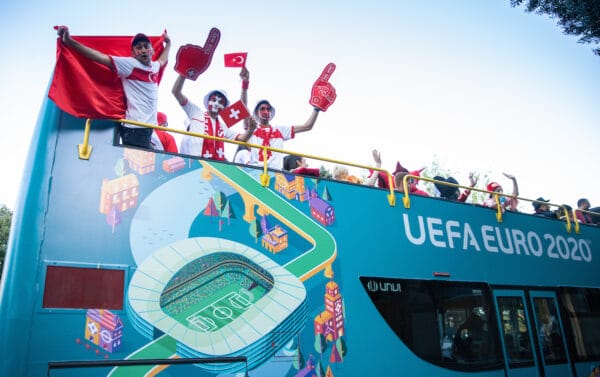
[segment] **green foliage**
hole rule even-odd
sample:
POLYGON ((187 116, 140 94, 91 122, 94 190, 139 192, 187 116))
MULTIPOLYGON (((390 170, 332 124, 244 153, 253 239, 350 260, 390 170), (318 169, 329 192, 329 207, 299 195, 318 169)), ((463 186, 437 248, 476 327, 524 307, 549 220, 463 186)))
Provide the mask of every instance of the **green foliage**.
POLYGON ((326 178, 331 179, 332 177, 332 173, 323 165, 321 165, 319 169, 319 176, 322 178, 326 178))
POLYGON ((292 363, 293 367, 297 370, 300 370, 304 368, 305 366, 305 360, 303 355, 299 347, 298 347, 296 351, 296 357, 294 357, 292 363))
POLYGON ((7 208, 3 203, 0 207, 0 278, 1 276, 5 257, 7 249, 10 230, 12 219, 13 214, 11 210, 7 208))
MULTIPOLYGON (((432 179, 436 176, 441 176, 445 178, 452 176, 457 180, 459 185, 465 186, 469 186, 470 182, 468 180, 464 182, 460 180, 456 171, 443 167, 439 160, 438 156, 434 154, 434 159, 421 174, 421 176, 432 179)), ((489 180, 489 173, 485 172, 473 172, 475 178, 477 182, 475 188, 485 189, 486 186, 489 180)), ((470 195, 466 201, 468 203, 483 203, 487 197, 485 193, 472 190, 470 195)), ((432 196, 435 196, 435 188, 433 183, 422 181, 418 186, 427 192, 432 196)))
POLYGON ((315 337, 314 348, 316 352, 322 355, 325 351, 327 348, 327 343, 325 337, 320 333, 316 334, 315 333, 315 337))
POLYGON ((258 242, 258 239, 263 235, 259 220, 255 219, 256 220, 251 221, 249 227, 249 232, 251 236, 255 239, 255 242, 258 242))
MULTIPOLYGON (((589 44, 600 44, 600 1, 596 0, 510 0, 511 7, 521 6, 524 2, 526 12, 534 12, 541 15, 545 14, 558 21, 557 22, 565 34, 579 37, 579 42, 589 44)), ((600 56, 600 48, 593 49, 595 54, 600 56)))
POLYGON ((344 337, 339 337, 336 342, 336 346, 340 355, 342 358, 346 356, 348 351, 344 337))

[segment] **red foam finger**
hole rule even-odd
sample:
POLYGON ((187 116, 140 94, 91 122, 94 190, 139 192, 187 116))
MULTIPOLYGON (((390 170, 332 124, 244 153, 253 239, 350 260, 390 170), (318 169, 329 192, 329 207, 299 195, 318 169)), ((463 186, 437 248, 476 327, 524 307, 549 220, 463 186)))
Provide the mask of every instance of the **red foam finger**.
POLYGON ((220 30, 216 28, 212 28, 209 33, 206 41, 203 47, 204 52, 209 55, 213 54, 220 40, 220 30))
POLYGON ((317 80, 317 82, 327 82, 332 74, 335 70, 337 66, 333 63, 328 63, 325 67, 320 76, 317 80))

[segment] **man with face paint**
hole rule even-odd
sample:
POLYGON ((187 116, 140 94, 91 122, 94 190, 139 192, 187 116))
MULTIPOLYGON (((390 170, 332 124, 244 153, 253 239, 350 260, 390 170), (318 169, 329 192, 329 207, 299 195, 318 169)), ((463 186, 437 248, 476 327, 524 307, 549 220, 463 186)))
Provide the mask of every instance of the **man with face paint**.
MULTIPOLYGON (((275 115, 275 109, 268 100, 264 99, 258 102, 254 109, 253 114, 258 124, 258 126, 248 141, 249 143, 254 144, 273 147, 279 149, 283 149, 285 140, 293 139, 297 133, 305 132, 312 129, 318 116, 319 109, 314 108, 306 122, 300 125, 284 126, 272 126, 270 123, 275 115)), ((268 151, 267 155, 268 161, 268 167, 279 170, 283 170, 283 159, 286 155, 281 153, 272 151, 268 151)), ((263 151, 252 147, 250 165, 262 166, 264 161, 263 151)), ((245 91, 247 88, 247 84, 242 87, 242 98, 247 98, 245 91)))
MULTIPOLYGON (((244 133, 238 134, 228 127, 219 117, 219 112, 230 104, 225 93, 221 90, 211 90, 204 98, 204 103, 205 111, 190 101, 182 92, 186 78, 180 75, 176 80, 172 89, 172 93, 187 115, 190 121, 188 131, 201 134, 234 140, 243 141, 247 141, 256 127, 256 121, 243 122, 247 126, 244 133)), ((219 140, 206 139, 199 137, 184 135, 182 140, 180 153, 195 156, 219 160, 225 160, 225 155, 224 142, 219 140)))
MULTIPOLYGON (((85 57, 103 65, 116 72, 122 83, 127 105, 125 119, 148 124, 156 124, 157 120, 158 85, 158 72, 167 63, 171 42, 166 32, 163 34, 165 47, 157 61, 152 61, 154 50, 148 37, 144 34, 139 33, 132 38, 131 47, 131 56, 111 56, 84 45, 71 38, 68 28, 64 26, 56 28, 61 41, 72 48, 85 57)), ((123 124, 117 127, 123 144, 151 148, 151 137, 154 129, 127 124, 123 124)))

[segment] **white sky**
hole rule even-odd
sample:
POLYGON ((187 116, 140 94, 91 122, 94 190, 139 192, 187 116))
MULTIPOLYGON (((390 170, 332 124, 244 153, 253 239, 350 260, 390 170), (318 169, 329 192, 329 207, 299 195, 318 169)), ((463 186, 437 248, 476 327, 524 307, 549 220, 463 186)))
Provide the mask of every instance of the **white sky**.
POLYGON ((89 2, 60 0, 48 2, 22 0, 0 4, 0 30, 5 46, 0 72, 0 102, 4 135, 0 140, 1 167, 0 202, 14 210, 31 135, 54 68, 56 36, 53 25, 68 25, 73 35, 131 35, 140 32, 158 36, 166 27, 173 42, 169 64, 161 85, 160 110, 168 114, 170 127, 183 128, 184 114, 169 91, 177 75, 173 70, 177 49, 184 44, 203 44, 211 27, 221 29, 221 40, 210 68, 194 82, 187 81, 183 92, 199 105, 208 90, 222 87, 234 101, 240 95, 239 69, 223 68, 223 53, 247 51, 250 74, 249 108, 262 98, 268 98, 278 111, 273 124, 304 123, 311 111, 308 100, 312 84, 328 61, 338 66, 331 79, 339 97, 326 113, 321 113, 314 129, 285 144, 287 149, 365 164, 371 161, 371 148, 381 149, 384 166, 392 170, 397 159, 410 170, 427 166, 435 159, 465 185, 469 170, 485 173, 509 190, 510 182, 500 173, 507 172, 516 175, 522 197, 533 199, 539 196, 576 207, 577 198, 587 197, 593 206, 600 206, 597 144, 599 140, 600 57, 594 56, 589 45, 578 44, 575 37, 564 36, 553 20, 510 7, 510 0, 481 1, 477 0, 450 1, 444 0, 303 1, 299 2, 267 1, 115 1, 89 2))

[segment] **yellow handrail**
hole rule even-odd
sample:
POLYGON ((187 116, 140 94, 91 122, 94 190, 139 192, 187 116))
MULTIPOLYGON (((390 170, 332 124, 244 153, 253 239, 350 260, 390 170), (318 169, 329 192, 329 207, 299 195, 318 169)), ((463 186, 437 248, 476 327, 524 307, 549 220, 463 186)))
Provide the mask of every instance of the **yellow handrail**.
MULTIPOLYGON (((393 176, 388 170, 380 168, 359 164, 313 155, 290 151, 273 147, 255 144, 192 132, 133 121, 124 119, 114 120, 112 121, 130 124, 148 128, 156 129, 205 139, 221 141, 228 143, 246 146, 252 148, 257 148, 261 150, 263 154, 263 173, 260 178, 261 184, 266 187, 269 185, 270 178, 268 174, 268 152, 270 151, 309 158, 322 161, 349 166, 376 171, 383 172, 388 177, 389 187, 388 201, 391 206, 395 206, 395 198, 393 186, 393 176)), ((86 120, 86 131, 89 136, 88 124, 91 124, 91 119, 86 120)), ((84 144, 87 149, 89 138, 88 137, 84 136, 84 144)))
MULTIPOLYGON (((405 208, 410 209, 410 200, 408 190, 408 179, 413 178, 433 183, 441 184, 441 185, 470 190, 489 194, 494 196, 497 205, 496 218, 500 224, 503 220, 503 215, 500 202, 499 197, 507 197, 526 201, 534 203, 544 203, 550 206, 554 206, 558 208, 562 208, 565 214, 569 213, 566 206, 547 202, 543 202, 513 195, 495 192, 468 186, 465 186, 444 181, 435 180, 430 178, 407 174, 403 178, 403 186, 404 194, 403 201, 405 208)), ((572 227, 570 216, 566 215, 565 217, 567 233, 571 233, 572 227)), ((580 229, 578 221, 573 221, 576 235, 580 233, 580 229)), ((574 210, 572 211, 574 218, 575 218, 574 210)))
POLYGON ((89 144, 89 138, 91 126, 91 119, 87 119, 86 121, 84 133, 84 138, 83 143, 78 145, 78 150, 80 160, 81 159, 89 160, 93 148, 89 144))

